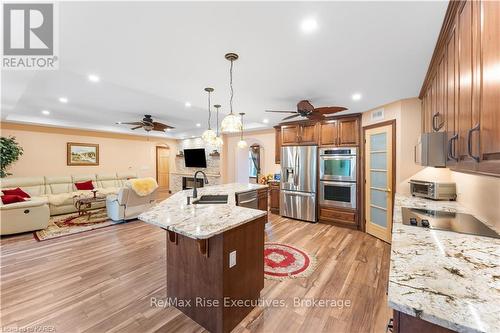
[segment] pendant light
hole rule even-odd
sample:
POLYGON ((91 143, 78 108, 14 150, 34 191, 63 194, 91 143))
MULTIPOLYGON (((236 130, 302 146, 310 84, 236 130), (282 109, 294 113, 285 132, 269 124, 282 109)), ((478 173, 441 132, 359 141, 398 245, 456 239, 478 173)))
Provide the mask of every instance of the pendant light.
POLYGON ((211 92, 215 91, 214 90, 213 88, 208 87, 204 89, 208 94, 208 129, 203 132, 202 137, 203 141, 208 144, 212 144, 212 143, 216 136, 215 132, 211 129, 211 111, 210 109, 211 105, 211 101, 210 96, 211 98, 211 92))
POLYGON ((242 149, 246 148, 247 147, 247 143, 243 138, 243 115, 244 117, 245 113, 239 113, 241 117, 240 137, 240 141, 238 143, 238 147, 242 149))
POLYGON ((230 113, 222 120, 221 127, 221 131, 225 133, 225 132, 230 133, 237 133, 241 128, 241 121, 239 117, 233 113, 233 97, 234 95, 232 79, 233 62, 238 59, 238 55, 234 53, 227 53, 225 56, 226 59, 230 61, 231 65, 230 66, 230 113))
POLYGON ((220 148, 223 144, 223 140, 219 133, 219 108, 222 106, 218 104, 213 105, 216 109, 216 136, 213 141, 213 145, 217 148, 220 148))

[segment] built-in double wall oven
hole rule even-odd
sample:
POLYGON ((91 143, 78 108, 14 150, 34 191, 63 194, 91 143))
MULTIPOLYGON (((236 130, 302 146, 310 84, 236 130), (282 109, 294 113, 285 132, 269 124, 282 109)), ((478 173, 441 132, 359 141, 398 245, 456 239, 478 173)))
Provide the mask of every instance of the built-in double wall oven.
POLYGON ((321 148, 319 160, 320 168, 320 204, 326 206, 356 209, 357 175, 357 147, 340 147, 338 148, 321 148))

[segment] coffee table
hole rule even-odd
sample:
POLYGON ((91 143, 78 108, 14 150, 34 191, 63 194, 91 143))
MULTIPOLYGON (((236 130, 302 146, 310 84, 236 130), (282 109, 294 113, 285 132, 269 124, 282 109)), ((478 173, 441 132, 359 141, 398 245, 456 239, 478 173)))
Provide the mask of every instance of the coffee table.
POLYGON ((98 193, 94 192, 93 191, 94 195, 93 197, 89 197, 77 198, 75 202, 75 208, 76 208, 78 212, 78 216, 80 216, 87 215, 87 219, 90 220, 90 218, 93 212, 92 211, 93 207, 96 203, 105 202, 106 200, 106 196, 104 195, 96 194, 98 193))

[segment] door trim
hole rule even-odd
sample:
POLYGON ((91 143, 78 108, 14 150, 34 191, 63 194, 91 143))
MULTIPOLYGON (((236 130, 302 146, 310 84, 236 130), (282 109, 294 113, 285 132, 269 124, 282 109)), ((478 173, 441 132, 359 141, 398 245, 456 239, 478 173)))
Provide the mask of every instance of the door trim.
POLYGON ((361 145, 361 152, 362 156, 361 160, 362 167, 361 165, 362 178, 361 191, 362 199, 360 204, 362 208, 361 209, 361 223, 362 231, 366 232, 366 215, 365 211, 366 207, 366 190, 365 192, 366 176, 365 171, 366 167, 365 140, 366 134, 366 130, 391 125, 392 129, 392 190, 392 215, 394 212, 394 202, 396 190, 396 119, 386 121, 366 126, 363 127, 361 145))

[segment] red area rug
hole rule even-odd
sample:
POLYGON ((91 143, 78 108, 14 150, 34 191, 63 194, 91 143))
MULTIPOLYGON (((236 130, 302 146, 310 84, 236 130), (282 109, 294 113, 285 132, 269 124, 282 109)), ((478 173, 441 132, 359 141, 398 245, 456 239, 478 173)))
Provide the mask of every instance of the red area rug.
POLYGON ((308 254, 306 251, 287 244, 275 243, 265 243, 264 250, 264 270, 265 278, 269 279, 280 280, 291 278, 302 278, 307 277, 314 271, 316 264, 316 258, 312 255, 308 254))
POLYGON ((78 213, 73 213, 50 217, 48 227, 45 229, 34 232, 34 236, 38 241, 42 241, 46 240, 74 234, 118 224, 123 222, 115 222, 108 218, 106 209, 98 209, 93 211, 90 216, 87 215, 79 216, 78 213))

